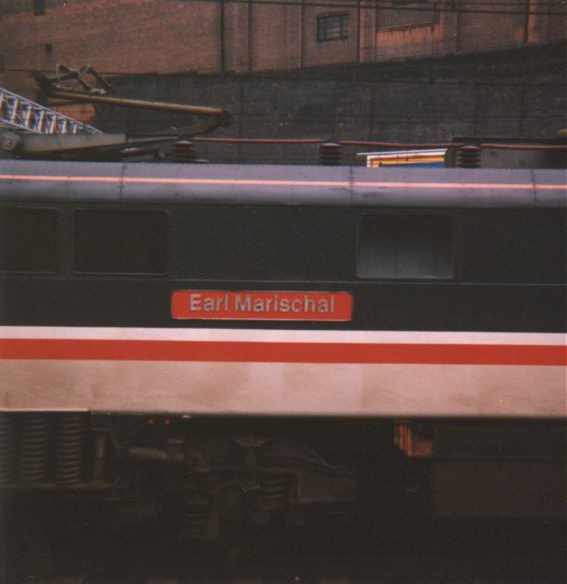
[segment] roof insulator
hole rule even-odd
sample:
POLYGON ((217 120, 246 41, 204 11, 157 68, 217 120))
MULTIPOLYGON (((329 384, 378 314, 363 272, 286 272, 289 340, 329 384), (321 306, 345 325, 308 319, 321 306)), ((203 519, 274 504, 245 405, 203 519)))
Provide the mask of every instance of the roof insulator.
POLYGON ((175 142, 173 148, 173 160, 177 162, 196 162, 196 157, 192 142, 185 140, 180 140, 175 142))
POLYGON ((461 147, 458 151, 457 158, 457 167, 464 168, 480 168, 481 164, 481 147, 474 145, 466 145, 461 147))
POLYGON ((341 164, 341 145, 335 142, 324 142, 319 145, 319 161, 321 165, 336 166, 341 164))

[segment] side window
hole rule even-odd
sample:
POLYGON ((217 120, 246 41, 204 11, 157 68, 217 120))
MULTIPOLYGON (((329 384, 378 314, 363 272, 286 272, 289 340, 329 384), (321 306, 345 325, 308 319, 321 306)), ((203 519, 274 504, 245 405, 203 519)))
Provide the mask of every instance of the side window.
POLYGON ((352 261, 355 247, 352 235, 352 225, 350 216, 346 219, 344 209, 305 206, 289 207, 271 206, 216 206, 179 206, 171 216, 175 226, 172 232, 174 253, 171 268, 176 276, 208 279, 310 281, 344 279, 352 277, 352 261))
POLYGON ((159 211, 89 210, 79 210, 74 214, 74 271, 79 273, 102 274, 108 273, 117 274, 164 274, 167 268, 167 213, 159 211))
POLYGON ((386 214, 365 216, 360 223, 357 262, 357 277, 371 279, 425 279, 452 278, 454 271, 453 252, 453 218, 449 216, 433 215, 407 215, 386 214))
POLYGON ((463 279, 482 282, 537 283, 565 283, 567 274, 566 251, 566 232, 567 224, 565 211, 557 209, 498 209, 472 210, 463 215, 463 279))
POLYGON ((12 207, 0 208, 0 270, 7 272, 20 272, 53 273, 58 270, 58 216, 57 211, 50 209, 35 209, 12 207))

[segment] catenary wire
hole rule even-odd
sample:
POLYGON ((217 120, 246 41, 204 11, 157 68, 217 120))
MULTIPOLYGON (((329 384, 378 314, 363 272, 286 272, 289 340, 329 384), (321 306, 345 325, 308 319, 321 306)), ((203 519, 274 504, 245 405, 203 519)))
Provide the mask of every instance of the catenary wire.
POLYGON ((331 2, 318 0, 306 2, 299 0, 183 0, 186 4, 202 3, 207 2, 217 4, 240 4, 260 6, 297 6, 305 9, 314 8, 333 8, 361 10, 382 10, 436 13, 477 14, 500 15, 533 16, 539 15, 544 16, 567 16, 567 11, 552 12, 548 10, 499 10, 458 8, 447 5, 431 7, 400 5, 394 4, 370 3, 366 0, 358 2, 331 2))

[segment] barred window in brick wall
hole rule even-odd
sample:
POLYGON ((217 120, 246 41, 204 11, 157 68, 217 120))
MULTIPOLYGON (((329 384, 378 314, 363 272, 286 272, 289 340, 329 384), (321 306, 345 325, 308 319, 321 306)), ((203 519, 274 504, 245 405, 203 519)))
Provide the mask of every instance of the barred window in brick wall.
POLYGON ((348 14, 328 14, 328 15, 317 16, 317 42, 323 42, 333 40, 345 39, 348 38, 348 14))
POLYGON ((376 25, 378 30, 384 30, 401 27, 421 26, 425 26, 433 24, 437 21, 437 13, 434 12, 437 4, 424 0, 392 0, 392 9, 379 9, 377 16, 376 25), (434 9, 430 11, 426 9, 430 7, 434 9), (410 10, 414 8, 417 10, 410 10))

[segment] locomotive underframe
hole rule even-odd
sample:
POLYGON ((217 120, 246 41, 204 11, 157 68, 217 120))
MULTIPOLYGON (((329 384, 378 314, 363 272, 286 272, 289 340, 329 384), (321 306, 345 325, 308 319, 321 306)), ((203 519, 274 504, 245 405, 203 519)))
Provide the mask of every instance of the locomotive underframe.
POLYGON ((13 412, 0 414, 0 493, 13 501, 71 501, 77 508, 101 504, 120 518, 119 523, 142 526, 166 521, 182 537, 211 541, 245 529, 261 529, 272 525, 298 526, 322 516, 334 518, 345 525, 386 525, 391 533, 404 526, 404 522, 439 517, 500 517, 562 519, 567 508, 565 497, 565 424, 558 422, 446 420, 405 421, 382 419, 220 418, 180 416, 95 414, 83 412, 13 412))
POLYGON ((365 449, 360 432, 369 430, 348 422, 341 426, 341 440, 330 440, 338 427, 334 423, 314 420, 193 418, 189 416, 166 416, 95 414, 80 412, 0 412, 0 489, 5 496, 40 498, 55 496, 85 502, 96 500, 104 502, 135 521, 155 520, 178 516, 177 527, 192 538, 216 539, 221 532, 245 526, 261 526, 276 522, 291 525, 302 525, 306 514, 321 510, 351 520, 356 514, 361 499, 356 485, 362 462, 372 455, 384 461, 391 457, 399 467, 401 458, 381 434, 392 426, 387 422, 373 430, 382 450, 379 454, 373 448, 365 449))

